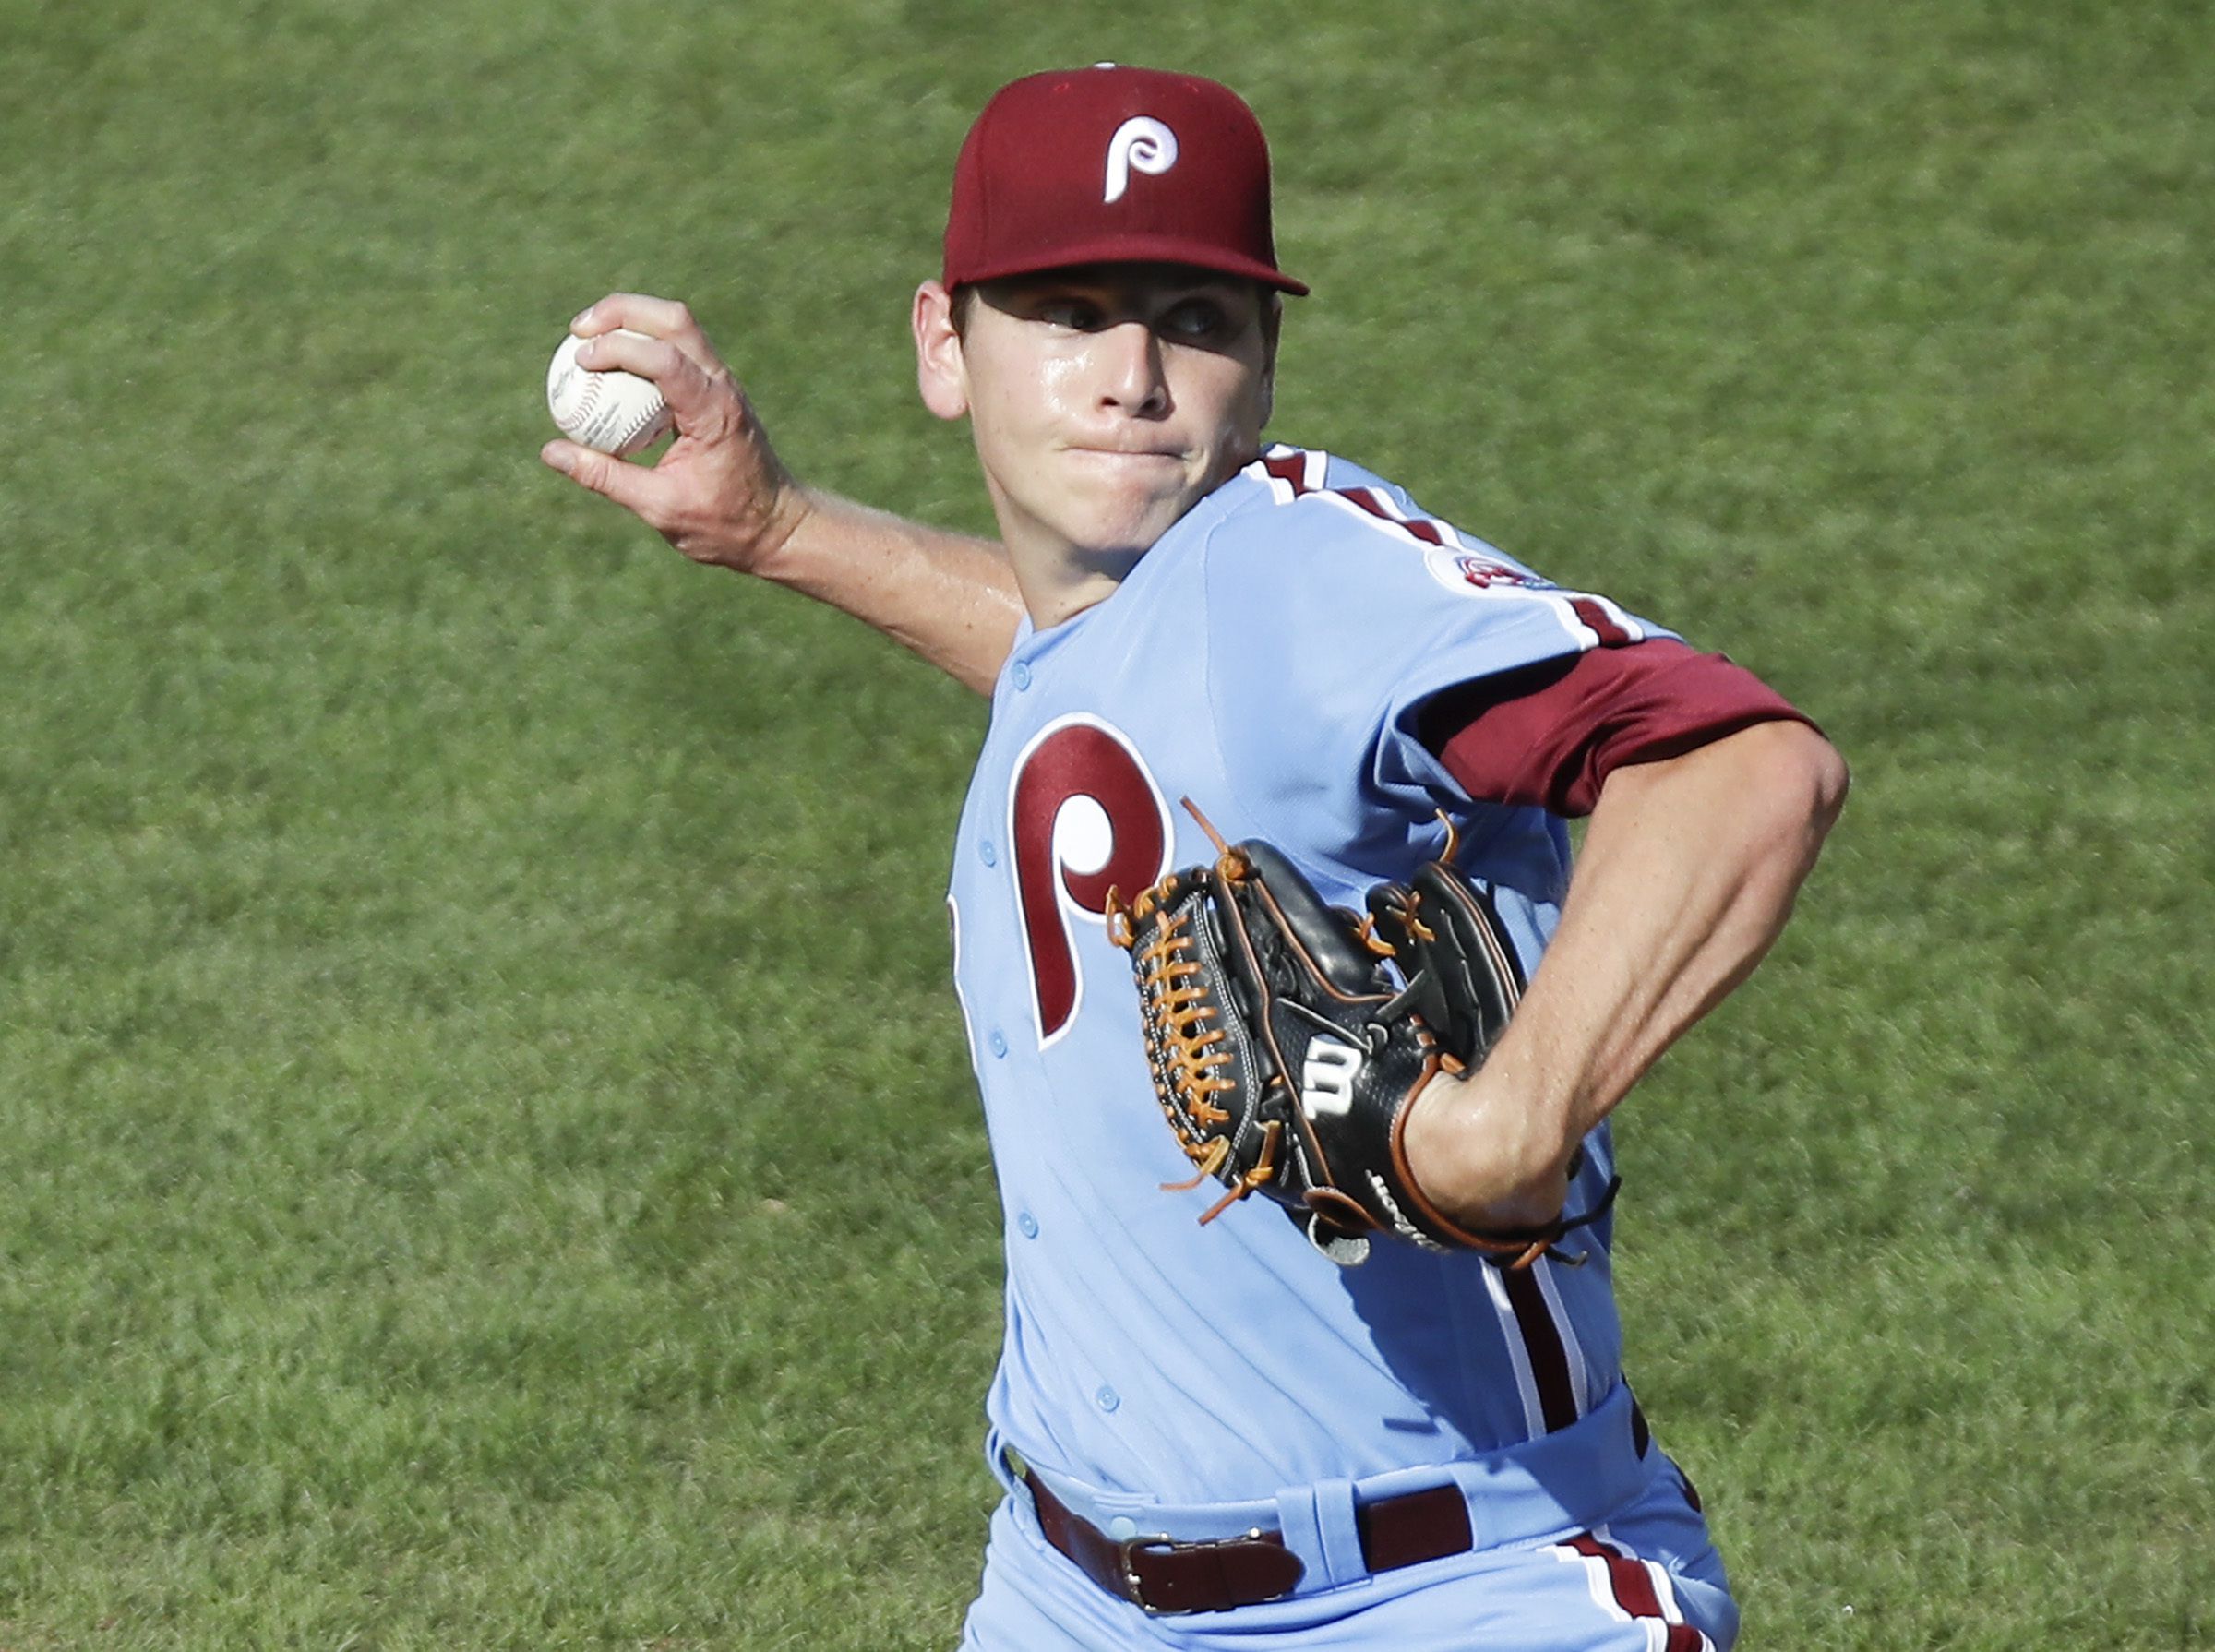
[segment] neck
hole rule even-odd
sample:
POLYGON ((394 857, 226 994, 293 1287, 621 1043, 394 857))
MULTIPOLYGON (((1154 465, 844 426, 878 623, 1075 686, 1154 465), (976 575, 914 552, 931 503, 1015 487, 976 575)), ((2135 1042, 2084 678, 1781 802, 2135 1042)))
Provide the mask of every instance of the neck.
POLYGON ((1106 552, 1068 551, 1029 557, 1011 543, 1010 556, 1017 589, 1036 630, 1044 630, 1066 621, 1111 595, 1145 553, 1142 550, 1106 552))

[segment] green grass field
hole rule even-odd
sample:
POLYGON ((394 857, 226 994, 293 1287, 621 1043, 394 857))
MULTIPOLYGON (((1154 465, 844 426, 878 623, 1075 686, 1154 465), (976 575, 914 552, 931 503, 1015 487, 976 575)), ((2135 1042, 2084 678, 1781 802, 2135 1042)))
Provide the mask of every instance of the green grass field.
POLYGON ((1103 57, 1201 69, 1245 90, 1276 144, 1283 256, 1317 288, 1290 319, 1276 429, 1403 478, 1433 510, 1753 664, 1819 716, 1856 765, 1855 800, 1772 962, 1625 1108, 1622 1253, 1632 1367, 1660 1431, 1699 1478, 1748 1608, 1747 1649, 2215 1646, 2209 1013, 2215 917, 2215 499, 2207 249, 2215 245, 2215 57, 2199 5, 1431 4, 1383 0, 1169 15, 1080 0, 827 0, 813 6, 0 1, 0 289, 8 309, 0 568, 0 1648, 930 1648, 953 1645, 991 1494, 976 1450, 999 1325, 996 1203, 946 971, 942 878, 982 703, 836 616, 681 560, 538 465, 544 363, 575 308, 616 287, 685 296, 747 377, 784 452, 813 480, 957 527, 988 525, 964 441, 914 403, 904 302, 931 269, 952 150, 983 96, 1017 72, 1103 57))

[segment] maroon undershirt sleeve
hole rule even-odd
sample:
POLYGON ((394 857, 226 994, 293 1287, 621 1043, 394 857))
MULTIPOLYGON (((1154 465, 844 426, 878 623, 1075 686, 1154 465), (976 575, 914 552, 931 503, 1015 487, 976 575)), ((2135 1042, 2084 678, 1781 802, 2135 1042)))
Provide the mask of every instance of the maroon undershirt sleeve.
POLYGON ((1782 719, 1814 724, 1757 677, 1720 654, 1702 654, 1678 640, 1654 639, 1628 647, 1593 649, 1574 657, 1467 683, 1436 695, 1424 706, 1419 728, 1424 742, 1469 796, 1481 800, 1539 807, 1569 818, 1589 814, 1608 772, 1622 764, 1675 756, 1757 723, 1782 719))

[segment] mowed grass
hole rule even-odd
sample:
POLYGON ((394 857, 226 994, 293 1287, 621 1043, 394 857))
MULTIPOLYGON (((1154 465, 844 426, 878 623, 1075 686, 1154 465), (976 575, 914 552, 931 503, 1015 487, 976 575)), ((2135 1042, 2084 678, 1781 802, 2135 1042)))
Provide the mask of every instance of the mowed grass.
POLYGON ((1857 768, 1849 816, 1777 955, 1626 1108, 1622 1260, 1632 1370, 1662 1433, 1698 1477, 1748 1608, 1747 1648, 2210 1646, 2209 1027, 2215 611, 2207 273, 2215 78, 2197 6, 1431 6, 1405 1, 1163 18, 1108 6, 840 1, 812 7, 0 5, 0 288, 10 303, 9 424, 0 485, 0 1641, 3 1647, 940 1647, 954 1642, 991 1496, 976 1448, 999 1323, 997 1207, 946 974, 940 888, 982 703, 832 614, 701 569, 537 466, 544 362, 575 307, 619 286, 687 297, 745 374, 789 458, 813 479, 956 526, 987 525, 964 443, 913 403, 904 296, 932 267, 950 160, 973 108, 1012 74, 1100 57, 1199 68, 1241 86, 1274 135, 1285 258, 1317 286, 1288 326, 1277 430, 1374 463, 1470 529, 1757 667, 1821 718, 1857 768))

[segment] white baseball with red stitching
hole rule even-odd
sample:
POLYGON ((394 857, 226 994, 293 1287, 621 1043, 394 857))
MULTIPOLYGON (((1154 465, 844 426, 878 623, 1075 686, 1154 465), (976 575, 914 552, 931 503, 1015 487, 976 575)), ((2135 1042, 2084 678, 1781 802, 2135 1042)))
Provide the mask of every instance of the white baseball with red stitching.
MULTIPOLYGON (((549 365, 546 402, 555 423, 564 435, 586 447, 619 457, 628 457, 652 444, 671 428, 671 413, 658 388, 651 380, 620 369, 591 370, 578 365, 576 353, 584 341, 573 335, 565 338, 549 365)), ((627 329, 615 329, 634 338, 645 336, 627 329)))

